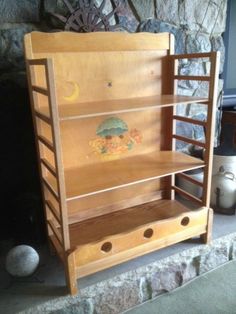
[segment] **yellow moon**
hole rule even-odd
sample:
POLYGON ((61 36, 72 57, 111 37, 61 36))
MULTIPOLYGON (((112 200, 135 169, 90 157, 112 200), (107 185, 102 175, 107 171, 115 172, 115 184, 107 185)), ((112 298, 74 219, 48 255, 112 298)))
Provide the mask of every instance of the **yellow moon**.
POLYGON ((71 95, 62 97, 64 98, 64 100, 71 102, 76 100, 79 96, 79 87, 77 83, 73 81, 69 81, 66 83, 69 83, 73 85, 73 93, 72 91, 71 95))

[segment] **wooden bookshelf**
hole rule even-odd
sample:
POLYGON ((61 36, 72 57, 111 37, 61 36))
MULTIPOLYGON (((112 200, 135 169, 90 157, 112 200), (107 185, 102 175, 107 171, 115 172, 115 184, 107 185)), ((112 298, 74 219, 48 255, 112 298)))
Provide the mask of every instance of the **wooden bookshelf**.
POLYGON ((64 263, 67 285, 71 294, 77 294, 77 279, 81 277, 189 238, 199 236, 205 244, 211 240, 212 210, 209 208, 214 127, 219 63, 219 54, 214 52, 194 54, 174 55, 174 36, 168 33, 156 34, 143 33, 133 34, 104 32, 102 33, 80 34, 67 32, 47 33, 34 32, 25 36, 25 53, 32 109, 45 214, 49 240, 64 263), (208 58, 211 68, 209 77, 180 76, 177 72, 178 61, 184 58, 208 58), (176 81, 183 80, 207 81, 209 86, 209 94, 207 98, 177 95, 176 81), (207 120, 203 121, 176 115, 176 104, 202 103, 207 106, 207 120), (176 134, 176 120, 200 126, 205 130, 206 137, 204 142, 176 134), (176 140, 205 148, 204 161, 174 150, 176 140), (203 193, 202 198, 197 198, 176 186, 175 174, 181 174, 193 184, 201 185, 203 193), (189 179, 185 172, 203 167, 204 175, 203 183, 189 179), (194 202, 196 209, 187 208, 178 202, 175 194, 180 194, 194 202))

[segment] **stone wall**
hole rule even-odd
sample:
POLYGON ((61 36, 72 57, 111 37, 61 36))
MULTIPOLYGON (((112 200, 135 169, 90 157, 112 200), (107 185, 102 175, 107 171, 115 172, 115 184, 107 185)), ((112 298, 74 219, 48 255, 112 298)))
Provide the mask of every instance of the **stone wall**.
MULTIPOLYGON (((224 57, 224 46, 222 35, 225 29, 227 0, 200 0, 196 1, 188 0, 106 0, 106 4, 104 8, 104 13, 107 14, 119 3, 118 8, 116 12, 115 19, 111 20, 112 24, 118 23, 120 26, 119 30, 126 30, 130 32, 170 32, 174 34, 175 38, 175 49, 176 53, 182 53, 207 52, 213 50, 217 50, 221 51, 221 73, 223 69, 224 57)), ((6 80, 13 80, 24 86, 26 82, 25 77, 25 67, 23 59, 23 37, 25 33, 35 30, 47 31, 58 30, 62 30, 64 26, 60 20, 52 16, 52 13, 66 16, 69 12, 63 0, 24 0, 20 1, 10 0, 2 0, 0 3, 0 12, 2 13, 0 19, 0 82, 6 80)), ((201 96, 207 96, 207 83, 201 83, 194 81, 180 81, 178 88, 179 94, 201 96)), ((179 72, 182 74, 189 74, 206 75, 209 69, 208 62, 199 62, 193 60, 180 63, 179 72)), ((201 119, 205 119, 206 107, 192 104, 192 105, 178 107, 178 113, 201 119)), ((180 123, 179 134, 189 136, 198 139, 204 137, 203 129, 180 123)), ((70 0, 71 5, 74 9, 78 4, 79 0, 70 0)), ((222 89, 223 82, 220 80, 219 89, 219 94, 222 89)), ((95 3, 99 6, 103 0, 96 0, 95 3)), ((179 149, 182 145, 179 143, 179 149)))
MULTIPOLYGON (((205 52, 213 50, 220 50, 222 54, 221 63, 221 72, 224 60, 224 44, 221 36, 225 29, 227 0, 200 0, 196 1, 188 0, 106 0, 106 4, 104 10, 105 14, 111 12, 114 5, 119 4, 116 14, 116 20, 122 28, 130 32, 170 32, 175 35, 176 43, 175 48, 177 53, 190 52, 205 52)), ((53 13, 64 15, 68 15, 68 9, 62 0, 24 0, 17 2, 14 0, 2 0, 0 3, 0 52, 1 56, 0 67, 1 72, 6 74, 10 71, 14 71, 19 72, 24 71, 23 54, 23 37, 25 33, 35 30, 48 31, 55 29, 59 30, 63 29, 63 24, 50 14, 53 13)), ((207 67, 205 64, 199 65, 193 60, 191 63, 182 65, 182 72, 206 73, 207 67)), ((189 95, 194 93, 198 93, 196 84, 187 85, 183 83, 180 87, 183 93, 189 95)), ((75 8, 79 0, 70 0, 72 7, 75 8)), ((95 3, 99 6, 103 0, 96 0, 95 3)))

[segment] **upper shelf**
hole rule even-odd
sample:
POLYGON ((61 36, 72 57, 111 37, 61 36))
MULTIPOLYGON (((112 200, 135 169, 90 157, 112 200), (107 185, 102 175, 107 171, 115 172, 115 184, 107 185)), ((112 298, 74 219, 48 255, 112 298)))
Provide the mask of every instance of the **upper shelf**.
MULTIPOLYGON (((124 187, 130 185, 152 180, 172 174, 194 169, 204 167, 204 162, 201 160, 176 151, 162 151, 139 155, 126 158, 109 161, 81 167, 73 168, 65 170, 65 176, 66 196, 68 201, 91 195, 124 187)), ((47 180, 52 187, 56 190, 55 182, 48 177, 47 180)))
MULTIPOLYGON (((58 107, 59 114, 59 118, 61 121, 73 119, 94 117, 99 116, 122 113, 127 112, 142 111, 148 109, 154 109, 160 107, 164 107, 171 106, 179 104, 198 103, 207 103, 209 98, 187 96, 169 95, 157 95, 155 96, 143 97, 127 99, 111 100, 84 103, 68 104, 60 104, 58 107)), ((48 108, 43 107, 38 111, 49 119, 49 113, 48 108)))

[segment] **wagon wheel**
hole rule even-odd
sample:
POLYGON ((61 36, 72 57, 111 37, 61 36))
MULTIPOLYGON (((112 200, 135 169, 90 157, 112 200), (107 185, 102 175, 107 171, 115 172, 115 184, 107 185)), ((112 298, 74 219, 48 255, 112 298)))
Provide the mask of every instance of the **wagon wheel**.
POLYGON ((98 7, 94 4, 94 0, 88 0, 90 1, 83 0, 79 0, 79 5, 75 10, 67 0, 63 0, 68 9, 70 13, 68 17, 65 17, 61 15, 53 13, 51 14, 61 20, 65 24, 64 29, 67 31, 85 32, 104 31, 111 31, 116 29, 119 25, 110 25, 109 20, 113 17, 117 7, 108 14, 106 15, 102 12, 105 6, 106 0, 103 0, 100 6, 98 7))

